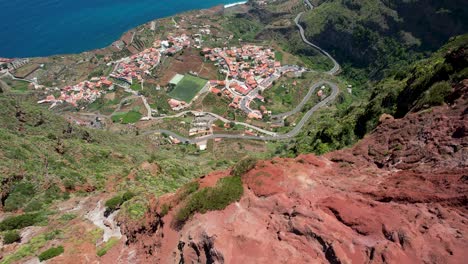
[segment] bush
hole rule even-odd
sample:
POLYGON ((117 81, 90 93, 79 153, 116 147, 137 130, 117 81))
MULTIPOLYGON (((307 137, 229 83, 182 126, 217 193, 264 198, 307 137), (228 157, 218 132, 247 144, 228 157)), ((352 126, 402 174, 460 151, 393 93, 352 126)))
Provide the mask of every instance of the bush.
POLYGON ((127 201, 133 198, 135 195, 133 192, 129 191, 128 191, 121 195, 117 195, 106 201, 105 206, 107 207, 106 209, 106 213, 104 214, 108 215, 115 211, 115 210, 119 209, 122 204, 127 201))
POLYGON ((183 207, 181 207, 177 213, 175 218, 178 224, 182 224, 192 215, 197 212, 202 213, 212 210, 221 210, 233 202, 239 200, 243 193, 243 188, 240 176, 233 176, 220 179, 217 183, 215 187, 210 187, 201 189, 189 196, 188 200, 183 207))
POLYGON ((64 250, 63 246, 59 246, 57 247, 49 248, 49 249, 41 253, 38 257, 40 261, 44 261, 55 257, 63 253, 64 251, 64 250))
POLYGON ((167 215, 167 214, 171 208, 168 204, 164 204, 161 206, 161 210, 160 214, 162 218, 163 217, 166 215, 167 215))
POLYGON ((438 82, 431 86, 421 97, 418 101, 416 105, 416 110, 421 110, 419 109, 427 108, 433 106, 441 105, 444 103, 445 99, 448 95, 450 95, 452 88, 449 82, 438 82))
POLYGON ((104 255, 115 245, 119 242, 119 239, 115 238, 117 237, 112 237, 102 246, 97 250, 97 255, 100 257, 104 255))
POLYGON ((45 219, 41 214, 37 213, 31 213, 29 214, 25 214, 17 216, 13 216, 5 218, 1 223, 0 221, 0 231, 12 230, 17 229, 21 229, 28 226, 31 226, 44 220, 45 219))
POLYGON ((119 208, 122 203, 123 203, 123 199, 121 195, 116 195, 118 196, 115 196, 106 201, 105 205, 107 208, 108 209, 113 211, 119 208))
POLYGON ((33 212, 42 210, 43 206, 43 202, 40 200, 37 199, 32 201, 24 208, 25 213, 26 212, 33 212))
POLYGON ((234 166, 231 172, 231 175, 236 176, 241 176, 252 169, 255 165, 257 161, 256 159, 250 157, 246 157, 241 160, 235 165, 234 166))
POLYGON ((184 200, 186 197, 195 192, 199 189, 199 182, 195 181, 193 181, 184 185, 181 189, 181 191, 178 198, 179 201, 184 200))
POLYGON ((16 184, 12 189, 12 190, 9 194, 7 200, 6 198, 5 203, 4 210, 7 211, 13 211, 17 210, 21 208, 29 201, 30 201, 35 194, 34 186, 30 183, 24 182, 23 182, 16 184))
POLYGON ((21 241, 21 237, 17 230, 12 230, 4 233, 3 238, 4 244, 11 244, 16 242, 20 242, 21 241))

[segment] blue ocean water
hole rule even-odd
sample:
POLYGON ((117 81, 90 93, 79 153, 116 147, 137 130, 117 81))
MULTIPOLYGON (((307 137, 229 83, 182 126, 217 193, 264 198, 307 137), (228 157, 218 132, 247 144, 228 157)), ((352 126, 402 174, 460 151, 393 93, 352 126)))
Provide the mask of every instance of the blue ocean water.
POLYGON ((237 0, 0 0, 0 57, 27 57, 74 53, 105 47, 117 39, 127 30, 154 19, 168 16, 188 10, 207 8, 220 4, 229 4, 237 0))

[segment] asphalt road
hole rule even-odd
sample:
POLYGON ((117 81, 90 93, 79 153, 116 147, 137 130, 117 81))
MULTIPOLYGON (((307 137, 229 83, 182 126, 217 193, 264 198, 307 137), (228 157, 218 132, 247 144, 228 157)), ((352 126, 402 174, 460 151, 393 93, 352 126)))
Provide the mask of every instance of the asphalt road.
MULTIPOLYGON (((307 111, 303 117, 296 125, 292 130, 285 134, 279 134, 271 136, 253 136, 243 135, 221 134, 216 134, 208 135, 203 137, 195 138, 189 138, 181 136, 171 131, 162 129, 145 132, 145 134, 159 133, 163 133, 178 139, 182 142, 187 143, 194 144, 203 141, 216 138, 239 139, 261 140, 266 141, 281 140, 288 139, 294 137, 298 134, 305 124, 315 112, 328 103, 335 99, 339 92, 339 88, 333 83, 326 81, 321 81, 312 85, 311 91, 315 91, 315 89, 325 84, 329 85, 332 89, 332 93, 327 97, 323 100, 315 105, 308 111, 307 111)), ((301 107, 295 112, 301 110, 301 107)))
POLYGON ((337 75, 341 69, 340 66, 336 60, 327 52, 318 46, 310 42, 306 39, 304 30, 301 24, 300 25, 300 20, 304 12, 300 12, 295 19, 296 26, 298 27, 301 35, 302 40, 307 44, 317 50, 321 53, 327 57, 332 61, 334 65, 332 69, 326 72, 328 74, 333 75, 337 75))

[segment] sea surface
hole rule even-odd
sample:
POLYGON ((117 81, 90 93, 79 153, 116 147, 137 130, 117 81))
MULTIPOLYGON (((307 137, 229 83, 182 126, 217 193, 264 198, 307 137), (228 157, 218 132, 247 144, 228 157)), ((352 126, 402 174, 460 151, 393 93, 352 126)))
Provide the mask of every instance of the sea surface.
POLYGON ((125 31, 157 18, 167 17, 181 12, 196 9, 208 8, 216 5, 236 2, 236 0, 0 0, 0 57, 28 57, 75 53, 107 46, 120 37, 125 31))

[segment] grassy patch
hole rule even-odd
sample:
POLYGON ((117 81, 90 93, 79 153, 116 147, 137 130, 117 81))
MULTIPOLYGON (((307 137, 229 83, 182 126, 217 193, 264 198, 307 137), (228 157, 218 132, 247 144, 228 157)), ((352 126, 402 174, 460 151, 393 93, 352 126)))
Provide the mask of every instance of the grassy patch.
POLYGON ((21 237, 18 231, 14 230, 10 230, 12 231, 8 231, 3 234, 3 238, 4 244, 10 244, 21 241, 21 237))
POLYGON ((235 17, 229 17, 229 20, 222 26, 224 27, 234 34, 234 39, 236 40, 241 39, 249 41, 253 41, 262 28, 261 24, 257 21, 245 18, 235 17))
POLYGON ((231 175, 236 176, 241 176, 250 170, 254 167, 257 161, 256 159, 249 157, 248 157, 239 161, 233 168, 231 172, 231 175))
POLYGON ((66 213, 62 215, 59 219, 60 221, 64 222, 68 222, 76 218, 77 216, 76 214, 70 213, 66 213))
POLYGON ((63 246, 57 246, 59 247, 54 247, 50 248, 47 250, 41 253, 38 257, 41 262, 55 257, 63 253, 64 251, 64 250, 63 246))
POLYGON ((106 207, 106 213, 111 213, 116 210, 120 208, 121 205, 125 202, 129 200, 135 196, 135 194, 129 191, 126 192, 115 196, 106 201, 105 205, 106 207))
POLYGON ((422 94, 421 98, 417 101, 416 106, 417 110, 421 109, 439 105, 443 104, 447 96, 450 95, 452 88, 449 82, 445 81, 444 82, 440 82, 436 83, 430 87, 427 91, 422 94))
POLYGON ((136 91, 140 91, 142 90, 141 85, 141 83, 137 81, 134 80, 132 83, 133 84, 129 87, 133 90, 136 91))
POLYGON ((207 80, 187 74, 184 77, 177 85, 169 94, 173 98, 187 102, 187 103, 191 101, 196 95, 205 85, 207 82, 207 80))
POLYGON ((103 245, 99 247, 97 251, 97 255, 100 257, 104 255, 114 246, 119 242, 119 239, 115 237, 112 237, 103 245))
POLYGON ((41 248, 47 243, 47 241, 44 234, 42 234, 31 239, 29 242, 22 246, 17 250, 13 253, 3 258, 0 262, 0 264, 8 264, 19 261, 20 260, 28 256, 31 256, 35 254, 41 248))
POLYGON ((281 62, 283 62, 283 53, 279 51, 275 51, 275 60, 281 62))
POLYGON ((184 206, 180 208, 175 217, 178 225, 182 224, 194 214, 198 212, 200 213, 204 213, 211 210, 221 210, 233 202, 239 200, 243 193, 243 188, 241 178, 237 176, 233 176, 220 179, 217 183, 215 187, 208 187, 197 191, 189 196, 184 206))
POLYGON ((0 223, 0 231, 19 229, 21 229, 25 227, 34 225, 45 220, 45 218, 42 214, 36 213, 32 213, 34 214, 26 214, 15 216, 11 216, 6 218, 1 222, 0 223))
POLYGON ((125 112, 119 112, 113 115, 112 116, 111 118, 114 123, 121 122, 119 123, 125 124, 129 124, 138 122, 141 119, 142 115, 140 112, 135 111, 131 110, 133 111, 125 112))
POLYGON ((11 84, 12 89, 19 92, 25 92, 29 90, 29 88, 28 88, 30 83, 25 81, 23 81, 14 80, 11 84))

